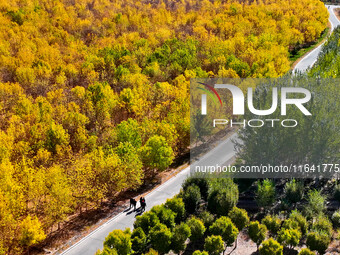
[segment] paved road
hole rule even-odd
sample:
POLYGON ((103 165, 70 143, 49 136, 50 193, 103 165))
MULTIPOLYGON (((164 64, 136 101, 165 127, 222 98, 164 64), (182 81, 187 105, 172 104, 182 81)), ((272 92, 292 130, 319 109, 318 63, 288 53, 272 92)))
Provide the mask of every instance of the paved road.
MULTIPOLYGON (((103 248, 103 242, 105 238, 112 230, 117 229, 133 228, 133 223, 135 219, 135 214, 133 213, 123 212, 111 219, 85 237, 65 251, 58 254, 67 255, 94 255, 97 250, 103 248)), ((152 206, 164 203, 167 199, 172 197, 180 191, 182 182, 186 179, 189 174, 189 167, 172 178, 151 192, 145 197, 147 204, 147 210, 151 209, 152 206)), ((236 138, 236 134, 235 134, 225 140, 220 142, 217 146, 202 157, 197 163, 201 165, 210 165, 217 164, 221 165, 231 159, 235 155, 234 146, 231 140, 236 138)), ((299 63, 294 69, 304 71, 306 68, 314 63, 322 47, 320 46, 310 53, 304 58, 299 63)), ((334 5, 329 7, 330 13, 330 21, 332 25, 332 31, 335 26, 340 24, 333 12, 334 5)))
MULTIPOLYGON (((322 44, 320 45, 308 54, 295 66, 294 71, 300 71, 304 72, 307 68, 313 66, 314 62, 315 63, 318 56, 322 48, 322 45, 324 44, 322 44)), ((340 6, 326 5, 327 9, 328 8, 330 15, 329 20, 331 24, 331 31, 340 24, 339 20, 337 18, 334 13, 334 8, 339 8, 340 6)))
MULTIPOLYGON (((118 215, 107 222, 82 239, 80 241, 60 254, 67 255, 94 255, 97 250, 103 248, 103 242, 108 234, 115 229, 121 229, 123 230, 128 227, 132 229, 135 218, 135 213, 122 212, 118 215)), ((182 183, 187 177, 189 173, 189 167, 188 167, 172 178, 145 196, 147 204, 147 210, 151 209, 155 205, 163 203, 168 199, 179 193, 182 183)), ((213 163, 221 165, 231 159, 235 155, 234 146, 231 140, 236 138, 236 134, 234 134, 225 140, 220 142, 217 146, 202 157, 199 162, 203 164, 211 164, 213 163)), ((139 206, 138 202, 137 206, 139 206)))

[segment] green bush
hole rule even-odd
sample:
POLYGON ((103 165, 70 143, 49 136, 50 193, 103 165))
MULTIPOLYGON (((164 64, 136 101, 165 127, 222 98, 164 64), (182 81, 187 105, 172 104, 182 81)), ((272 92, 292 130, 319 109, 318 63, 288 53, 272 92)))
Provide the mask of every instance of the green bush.
POLYGON ((105 239, 104 243, 104 247, 107 247, 111 249, 115 249, 119 255, 127 255, 131 253, 132 244, 131 241, 131 235, 130 230, 128 227, 125 231, 119 230, 113 230, 105 239))
POLYGON ((266 179, 262 181, 262 184, 259 180, 257 184, 256 199, 258 206, 263 207, 267 207, 271 205, 275 202, 275 198, 276 194, 275 189, 275 185, 273 181, 266 179))
POLYGON ((262 255, 282 255, 283 253, 283 248, 278 242, 271 238, 263 242, 262 243, 259 249, 259 254, 262 255))
POLYGON ((248 226, 249 222, 249 218, 246 210, 235 207, 229 212, 228 216, 234 224, 238 229, 240 231, 247 226, 248 226))
POLYGON ((253 221, 249 223, 248 231, 249 237, 250 237, 252 241, 256 243, 257 247, 258 248, 261 243, 265 240, 267 232, 267 229, 265 225, 261 224, 257 221, 253 221))
POLYGON ((327 234, 329 236, 333 235, 332 234, 332 230, 333 230, 331 221, 325 216, 319 216, 315 221, 312 226, 312 230, 316 231, 317 232, 321 232, 327 234))
POLYGON ((307 216, 311 218, 320 215, 324 212, 326 208, 325 204, 326 200, 326 197, 320 193, 322 191, 312 190, 308 192, 307 204, 305 207, 305 211, 307 216))
POLYGON ((194 217, 192 217, 187 221, 187 225, 190 227, 191 233, 190 240, 194 242, 198 240, 203 237, 204 234, 206 230, 206 228, 204 225, 202 221, 194 217))
POLYGON ((175 218, 175 222, 178 223, 179 223, 184 219, 185 213, 185 205, 182 198, 179 198, 175 197, 171 199, 167 199, 166 204, 165 202, 165 207, 170 209, 171 210, 176 214, 175 218))
POLYGON ((340 228, 340 210, 336 211, 335 211, 332 216, 332 220, 334 227, 338 228, 339 226, 340 228))
POLYGON ((157 216, 160 222, 160 223, 165 224, 168 228, 172 229, 175 225, 175 213, 171 210, 167 208, 163 205, 157 205, 153 207, 152 206, 151 212, 155 213, 157 216))
POLYGON ((201 251, 197 250, 191 255, 207 255, 209 254, 205 251, 201 251))
POLYGON ((191 177, 190 177, 186 179, 182 185, 183 190, 186 191, 187 188, 194 184, 195 185, 199 187, 201 195, 204 200, 206 200, 208 196, 209 186, 209 182, 207 178, 191 177))
POLYGON ((142 228, 142 229, 147 236, 150 230, 150 229, 159 223, 161 222, 155 213, 150 211, 151 212, 146 212, 142 215, 141 216, 137 216, 135 221, 134 223, 134 227, 135 229, 139 227, 142 228))
POLYGON ((304 235, 307 233, 308 226, 308 223, 306 219, 299 211, 295 210, 293 210, 288 218, 298 223, 300 230, 303 236, 304 235))
POLYGON ((224 244, 221 236, 218 236, 213 235, 209 236, 205 239, 204 250, 206 250, 209 254, 210 255, 220 255, 224 250, 224 244))
POLYGON ((214 218, 214 214, 213 216, 210 212, 206 211, 202 211, 199 215, 199 217, 203 222, 205 227, 208 228, 212 225, 215 219, 214 218))
POLYGON ((336 199, 339 203, 340 201, 340 184, 336 184, 334 188, 334 195, 333 193, 334 199, 336 199))
POLYGON ((301 232, 297 229, 286 229, 282 228, 278 233, 278 239, 277 237, 278 242, 285 246, 287 246, 291 248, 298 245, 300 241, 301 236, 301 232))
POLYGON ((131 235, 132 250, 137 253, 142 253, 144 250, 146 246, 146 240, 147 238, 142 228, 138 227, 139 228, 134 229, 131 235))
POLYGON ((320 254, 324 254, 327 249, 329 244, 330 244, 331 239, 330 238, 326 233, 314 232, 310 232, 309 234, 308 232, 306 243, 307 247, 311 250, 315 250, 316 251, 320 254))
POLYGON ((299 223, 296 221, 291 219, 287 219, 283 222, 282 227, 282 229, 296 229, 300 230, 299 223))
POLYGON ((176 226, 173 231, 172 236, 171 244, 171 248, 174 252, 178 254, 186 249, 186 240, 190 237, 191 233, 191 229, 190 228, 187 224, 183 223, 180 223, 182 224, 176 226))
POLYGON ((186 211, 191 214, 195 212, 199 203, 200 199, 201 199, 201 195, 199 187, 194 184, 191 184, 183 193, 183 203, 184 201, 186 211))
POLYGON ((229 212, 232 208, 236 206, 238 199, 239 196, 238 189, 237 185, 230 179, 218 179, 218 181, 216 181, 211 185, 213 185, 212 190, 208 197, 208 208, 210 212, 215 213, 218 215, 223 216, 227 216, 229 212))
POLYGON ((272 215, 267 215, 266 217, 262 219, 261 223, 265 225, 270 232, 275 235, 276 235, 280 228, 281 224, 281 219, 276 215, 270 216, 272 215))
POLYGON ((150 231, 149 238, 150 236, 150 241, 152 248, 159 252, 160 253, 166 253, 170 251, 170 247, 171 243, 172 235, 171 231, 167 228, 167 226, 161 223, 159 223, 153 227, 150 231))
POLYGON ((230 218, 228 218, 224 216, 223 216, 218 219, 210 226, 209 230, 211 234, 216 235, 220 235, 227 246, 231 246, 235 241, 237 237, 238 233, 238 229, 235 227, 230 218))
POLYGON ((286 183, 285 186, 284 193, 285 191, 285 197, 289 202, 294 203, 298 202, 302 200, 304 195, 304 186, 302 182, 299 182, 294 179, 292 179, 292 180, 286 183))
POLYGON ((311 251, 311 250, 307 248, 305 248, 301 249, 301 251, 297 254, 300 255, 315 255, 315 253, 311 251))

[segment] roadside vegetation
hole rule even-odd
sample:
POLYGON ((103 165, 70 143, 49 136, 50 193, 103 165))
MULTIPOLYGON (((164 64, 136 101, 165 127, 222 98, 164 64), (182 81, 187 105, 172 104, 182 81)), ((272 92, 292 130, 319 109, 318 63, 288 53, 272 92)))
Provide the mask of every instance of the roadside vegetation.
MULTIPOLYGON (((59 1, 41 0, 5 0, 0 3, 0 254, 21 254, 44 241, 46 237, 62 226, 69 216, 100 206, 103 201, 112 200, 122 191, 135 190, 171 165, 174 159, 188 150, 190 125, 189 104, 189 80, 193 77, 278 77, 290 70, 289 53, 303 45, 317 40, 326 28, 328 13, 322 2, 315 0, 288 0, 241 3, 237 1, 163 1, 131 0, 123 1, 63 0, 59 1)), ((176 231, 162 222, 146 238, 161 234, 172 249, 183 250, 181 242, 185 238, 173 233, 190 233, 184 225, 179 225, 176 231), (174 241, 178 244, 177 248, 172 247, 174 241)), ((206 251, 216 243, 221 247, 232 243, 216 230, 206 243, 206 251)), ((212 195, 203 199, 210 199, 216 214, 220 214, 223 208, 212 195)), ((191 200, 197 196, 187 197, 183 195, 183 201, 189 201, 198 207, 202 202, 191 200)), ((227 206, 231 211, 237 200, 233 199, 227 206)), ((197 192, 197 188, 191 187, 192 193, 197 192)))
MULTIPOLYGON (((275 255, 290 254, 309 255, 324 254, 331 243, 336 237, 339 226, 340 215, 338 211, 327 211, 326 201, 334 200, 333 196, 326 198, 325 191, 310 188, 316 184, 311 180, 276 180, 254 181, 246 192, 241 193, 239 197, 237 184, 228 178, 217 179, 211 178, 206 179, 191 177, 183 184, 181 192, 173 198, 167 200, 165 204, 154 206, 151 210, 136 218, 133 230, 115 230, 108 235, 104 243, 104 249, 96 255, 122 254, 201 254, 218 255, 224 253, 229 247, 229 255, 237 248, 237 237, 241 232, 255 243, 259 255, 275 255), (249 213, 244 209, 237 207, 238 201, 244 199, 244 194, 251 190, 262 189, 264 185, 273 187, 274 200, 268 200, 266 193, 253 192, 253 196, 256 200, 257 204, 256 208, 248 208, 249 213), (279 195, 277 191, 282 190, 282 183, 285 183, 283 194, 279 195), (261 211, 265 199, 267 210, 261 211), (190 196, 192 199, 183 199, 190 196), (291 187, 303 187, 297 189, 291 187)), ((237 183, 244 182, 240 178, 237 183)), ((334 186, 334 181, 329 182, 334 186)))

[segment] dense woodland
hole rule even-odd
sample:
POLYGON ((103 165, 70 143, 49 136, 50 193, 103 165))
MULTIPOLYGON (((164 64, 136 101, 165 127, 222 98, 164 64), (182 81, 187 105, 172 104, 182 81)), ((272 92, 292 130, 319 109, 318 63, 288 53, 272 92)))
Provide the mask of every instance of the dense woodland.
POLYGON ((322 2, 315 0, 294 0, 242 2, 234 1, 171 1, 46 0, 0 1, 0 235, 0 254, 19 254, 45 239, 52 230, 70 214, 98 206, 103 200, 113 198, 118 192, 139 187, 148 176, 167 169, 175 157, 187 150, 189 143, 189 80, 193 77, 279 77, 290 69, 289 52, 304 45, 315 41, 326 28, 328 13, 322 2))

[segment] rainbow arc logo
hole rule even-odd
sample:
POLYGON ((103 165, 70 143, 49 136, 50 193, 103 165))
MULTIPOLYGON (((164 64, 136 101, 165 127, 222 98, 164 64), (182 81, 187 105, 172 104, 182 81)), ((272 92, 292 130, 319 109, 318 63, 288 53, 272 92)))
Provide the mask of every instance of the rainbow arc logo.
POLYGON ((222 101, 219 95, 215 89, 211 86, 207 84, 201 82, 197 82, 205 87, 201 88, 203 87, 199 87, 197 88, 207 93, 211 99, 212 99, 216 106, 218 106, 218 101, 217 103, 216 99, 212 93, 213 92, 216 96, 218 99, 221 106, 222 108, 223 104, 222 101))

